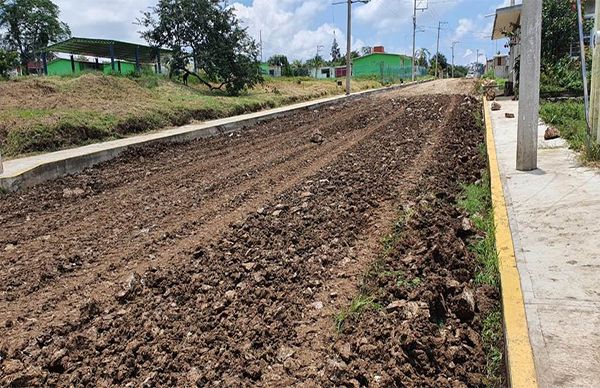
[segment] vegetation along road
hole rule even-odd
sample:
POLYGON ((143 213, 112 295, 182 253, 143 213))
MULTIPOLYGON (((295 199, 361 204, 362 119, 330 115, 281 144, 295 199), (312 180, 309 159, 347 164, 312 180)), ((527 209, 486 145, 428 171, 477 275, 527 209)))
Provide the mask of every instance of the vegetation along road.
POLYGON ((486 159, 480 148, 484 134, 479 121, 481 106, 477 99, 465 93, 473 86, 465 80, 441 80, 268 121, 234 134, 175 145, 158 145, 134 149, 114 161, 22 192, 6 194, 0 203, 0 333, 3 364, 0 385, 119 386, 262 385, 371 386, 458 387, 502 384, 497 352, 503 339, 490 325, 498 310, 498 291, 493 280, 485 281, 486 269, 470 246, 487 237, 470 218, 469 196, 485 178, 486 159))

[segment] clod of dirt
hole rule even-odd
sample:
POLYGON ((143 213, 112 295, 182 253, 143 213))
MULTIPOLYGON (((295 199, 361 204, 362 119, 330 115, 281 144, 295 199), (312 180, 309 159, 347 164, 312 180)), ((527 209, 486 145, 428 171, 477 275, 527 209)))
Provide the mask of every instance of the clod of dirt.
POLYGON ((474 318, 475 314, 475 299, 473 291, 467 288, 465 288, 462 293, 458 298, 456 302, 455 310, 455 314, 461 321, 466 322, 470 321, 474 318))
POLYGON ((322 133, 318 130, 317 130, 313 132, 310 138, 310 141, 313 143, 318 144, 322 144, 325 140, 325 139, 322 133))
POLYGON ((550 128, 547 128, 544 135, 544 139, 546 140, 550 140, 558 138, 561 136, 560 132, 557 128, 553 127, 548 127, 550 128))
POLYGON ((491 105, 491 110, 493 111, 497 111, 501 109, 501 105, 499 103, 495 102, 494 101, 491 105))
POLYGON ((515 118, 515 117, 514 113, 505 113, 505 118, 515 118))

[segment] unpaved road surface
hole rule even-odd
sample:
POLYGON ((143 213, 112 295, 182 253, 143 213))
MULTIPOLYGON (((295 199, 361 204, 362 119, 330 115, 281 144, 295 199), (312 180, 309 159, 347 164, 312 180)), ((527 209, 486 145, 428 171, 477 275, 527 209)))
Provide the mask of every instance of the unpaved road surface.
POLYGON ((461 184, 479 180, 485 163, 477 147, 484 137, 472 114, 481 107, 474 98, 463 95, 471 86, 460 81, 439 81, 266 122, 234 134, 177 145, 160 145, 135 149, 115 160, 72 176, 0 198, 0 385, 119 386, 208 386, 344 386, 481 386, 485 384, 485 358, 481 336, 481 317, 497 304, 494 291, 473 284, 477 262, 467 247, 469 234, 455 205, 461 184), (379 307, 335 321, 366 287, 371 290, 379 307), (403 237, 385 248, 383 243, 403 216, 403 237), (474 295, 475 304, 465 303, 464 290, 474 295), (313 141, 318 130, 325 141, 313 141))

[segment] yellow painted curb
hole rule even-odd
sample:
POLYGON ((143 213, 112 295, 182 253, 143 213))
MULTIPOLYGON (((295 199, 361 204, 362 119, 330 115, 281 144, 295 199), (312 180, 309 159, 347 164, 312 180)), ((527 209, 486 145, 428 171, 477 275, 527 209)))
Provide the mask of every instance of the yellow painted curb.
POLYGON ((505 334, 506 354, 506 359, 509 383, 511 387, 520 388, 538 387, 532 349, 530 343, 523 296, 510 227, 497 158, 488 100, 484 96, 484 112, 486 131, 486 143, 489 162, 491 189, 495 227, 496 247, 498 252, 505 334))

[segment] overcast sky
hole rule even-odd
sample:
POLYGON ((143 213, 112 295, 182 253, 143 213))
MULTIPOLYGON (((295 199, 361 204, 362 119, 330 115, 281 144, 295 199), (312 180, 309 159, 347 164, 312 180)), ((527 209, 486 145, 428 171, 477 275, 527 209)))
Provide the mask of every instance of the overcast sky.
MULTIPOLYGON (((264 54, 265 59, 273 54, 282 53, 293 59, 308 59, 316 54, 317 46, 324 46, 320 54, 328 59, 333 38, 337 37, 342 53, 346 50, 346 5, 332 5, 333 0, 230 0, 243 24, 257 41, 262 30, 264 54)), ((497 51, 506 52, 503 41, 490 41, 493 17, 489 17, 497 7, 507 5, 511 0, 417 0, 427 5, 428 9, 418 13, 417 47, 427 47, 431 53, 435 52, 438 21, 445 21, 440 38, 440 51, 450 59, 451 52, 450 48, 452 41, 460 41, 455 50, 455 63, 462 64, 474 62, 477 48, 490 58, 497 51)), ((61 19, 69 25, 74 36, 83 37, 108 38, 141 43, 138 32, 139 28, 134 23, 140 12, 155 4, 157 0, 55 0, 61 11, 61 19)), ((410 54, 412 49, 412 0, 373 0, 367 4, 354 4, 353 9, 353 31, 352 35, 353 49, 358 49, 363 46, 384 45, 387 52, 410 54)))

